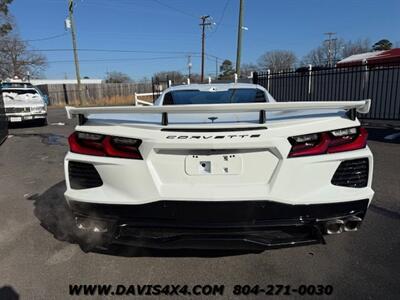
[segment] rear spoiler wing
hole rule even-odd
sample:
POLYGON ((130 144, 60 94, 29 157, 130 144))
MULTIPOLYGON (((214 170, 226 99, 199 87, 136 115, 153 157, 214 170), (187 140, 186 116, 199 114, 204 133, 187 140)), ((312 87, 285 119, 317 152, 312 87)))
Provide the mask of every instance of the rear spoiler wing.
POLYGON ((259 112, 260 116, 259 119, 260 125, 266 122, 266 112, 275 111, 292 111, 303 110, 326 109, 335 109, 346 110, 349 118, 355 120, 357 112, 364 114, 369 112, 371 104, 371 99, 356 101, 322 101, 316 102, 312 101, 298 102, 281 102, 259 103, 216 104, 204 105, 181 105, 159 106, 119 106, 97 107, 76 107, 66 106, 67 115, 70 120, 74 116, 78 116, 79 120, 79 124, 84 124, 90 114, 131 114, 162 114, 161 124, 165 126, 168 125, 168 113, 175 114, 208 113, 228 113, 251 112, 259 112))

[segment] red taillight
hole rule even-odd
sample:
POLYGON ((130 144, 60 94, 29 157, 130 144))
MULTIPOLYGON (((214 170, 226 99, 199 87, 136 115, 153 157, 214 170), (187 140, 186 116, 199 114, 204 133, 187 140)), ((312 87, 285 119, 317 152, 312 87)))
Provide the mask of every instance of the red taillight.
POLYGON ((136 159, 143 159, 139 151, 139 147, 142 141, 138 139, 124 138, 121 137, 107 136, 97 134, 78 132, 74 132, 69 138, 70 151, 75 153, 88 155, 101 156, 136 159))
POLYGON ((348 135, 344 135, 340 137, 334 137, 330 146, 328 149, 328 153, 334 153, 347 151, 360 149, 366 147, 368 134, 367 130, 365 128, 359 127, 361 128, 356 128, 358 129, 356 133, 348 135))
POLYGON ((143 159, 138 149, 141 143, 141 140, 135 139, 117 137, 105 136, 103 143, 106 152, 108 156, 124 158, 139 159, 143 159))
POLYGON ((68 139, 71 152, 82 154, 100 156, 106 156, 103 150, 102 141, 104 137, 102 135, 82 133, 80 132, 75 132, 70 135, 68 139))
POLYGON ((326 132, 290 137, 289 141, 292 145, 292 147, 288 157, 296 157, 341 152, 365 148, 367 141, 367 131, 363 128, 354 127, 326 132))
POLYGON ((291 140, 292 144, 292 148, 289 157, 294 157, 312 155, 317 155, 325 153, 329 145, 329 137, 327 133, 321 133, 319 134, 307 135, 303 136, 293 137, 291 140), (308 140, 303 142, 298 139, 303 137, 308 140), (316 136, 312 139, 307 139, 307 136, 316 136))

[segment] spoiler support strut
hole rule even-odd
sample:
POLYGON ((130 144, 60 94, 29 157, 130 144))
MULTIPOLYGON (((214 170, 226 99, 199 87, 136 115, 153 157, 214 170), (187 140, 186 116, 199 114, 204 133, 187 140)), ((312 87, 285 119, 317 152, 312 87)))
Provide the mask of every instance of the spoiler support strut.
POLYGON ((264 110, 260 110, 259 115, 259 122, 260 124, 264 124, 266 121, 266 111, 264 110))
POLYGON ((86 123, 87 119, 85 116, 86 115, 80 114, 78 116, 78 124, 80 125, 84 125, 82 124, 86 123))
POLYGON ((346 114, 348 117, 350 119, 354 121, 355 120, 357 116, 357 112, 355 108, 353 108, 349 110, 346 113, 346 114))
POLYGON ((167 112, 163 112, 162 115, 161 125, 166 126, 168 125, 168 116, 167 112))

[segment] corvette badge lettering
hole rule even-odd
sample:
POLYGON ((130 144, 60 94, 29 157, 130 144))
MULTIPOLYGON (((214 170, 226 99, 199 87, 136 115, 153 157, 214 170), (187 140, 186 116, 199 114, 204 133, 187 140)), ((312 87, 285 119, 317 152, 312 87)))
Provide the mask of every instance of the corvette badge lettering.
POLYGON ((232 139, 237 138, 241 139, 246 138, 257 138, 261 136, 260 134, 255 134, 251 135, 246 134, 242 135, 228 135, 208 136, 204 135, 190 136, 186 135, 182 136, 175 136, 173 135, 165 137, 168 139, 201 139, 205 140, 212 139, 232 139))

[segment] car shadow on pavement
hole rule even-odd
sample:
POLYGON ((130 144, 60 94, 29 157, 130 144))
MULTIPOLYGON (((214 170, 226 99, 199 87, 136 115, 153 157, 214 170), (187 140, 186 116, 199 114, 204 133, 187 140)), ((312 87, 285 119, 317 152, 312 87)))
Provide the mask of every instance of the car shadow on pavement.
POLYGON ((15 291, 13 287, 9 286, 2 286, 4 287, 0 287, 0 299, 15 300, 16 300, 20 299, 19 294, 15 291))
POLYGON ((30 121, 18 122, 19 123, 15 122, 11 123, 11 122, 8 123, 8 127, 9 129, 26 128, 43 127, 47 126, 47 124, 45 124, 38 120, 28 120, 30 121))
POLYGON ((64 198, 64 193, 66 189, 65 181, 61 181, 47 190, 42 195, 34 194, 26 199, 34 201, 34 215, 39 219, 41 226, 49 232, 58 240, 72 243, 76 243, 74 218, 64 198))
MULTIPOLYGON (((67 242, 73 244, 79 244, 77 236, 77 231, 72 213, 64 199, 64 193, 66 189, 65 180, 51 187, 40 195, 38 194, 31 195, 28 200, 34 201, 34 214, 40 222, 41 226, 49 232, 58 240, 67 242)), ((215 257, 232 256, 256 253, 259 253, 263 251, 227 250, 208 250, 186 249, 170 249, 166 250, 160 249, 150 249, 116 245, 112 245, 104 249, 90 249, 91 252, 108 255, 127 257, 215 257)), ((88 249, 81 249, 86 252, 88 249)))
POLYGON ((389 143, 400 144, 400 131, 395 129, 389 128, 370 127, 366 127, 366 128, 368 132, 368 140, 380 142, 389 143))

